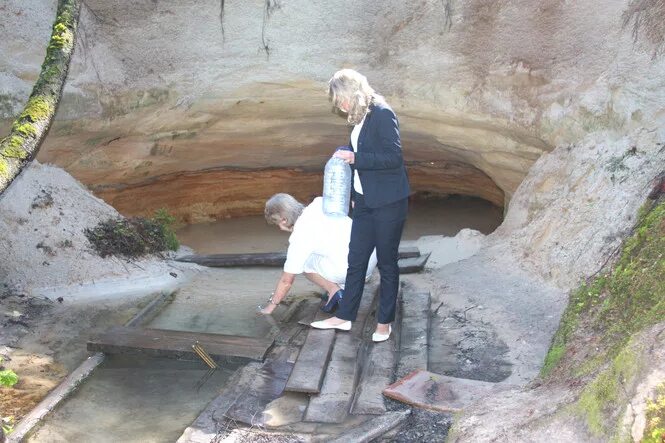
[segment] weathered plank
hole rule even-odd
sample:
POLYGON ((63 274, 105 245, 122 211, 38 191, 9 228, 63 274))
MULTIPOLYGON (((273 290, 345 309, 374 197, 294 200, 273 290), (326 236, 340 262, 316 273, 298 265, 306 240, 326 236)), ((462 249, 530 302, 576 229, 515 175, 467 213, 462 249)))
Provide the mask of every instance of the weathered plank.
POLYGON ((177 443, 209 443, 216 439, 220 425, 226 420, 226 415, 229 409, 234 403, 246 390, 250 389, 255 376, 261 365, 256 362, 252 362, 237 370, 226 383, 224 388, 220 394, 212 401, 207 406, 184 432, 177 441, 177 443))
POLYGON ((358 370, 358 350, 361 340, 347 333, 339 333, 336 339, 320 393, 318 396, 312 396, 305 414, 305 422, 341 423, 346 418, 355 389, 355 382, 358 370))
POLYGON ((398 263, 399 269, 401 274, 417 273, 423 270, 428 259, 429 259, 430 253, 424 254, 416 257, 406 258, 399 258, 398 263))
MULTIPOLYGON (((189 255, 177 258, 177 261, 192 263, 210 267, 235 267, 258 266, 265 266, 278 267, 283 265, 286 260, 286 252, 272 252, 270 253, 225 254, 197 255, 189 255)), ((403 259, 412 258, 420 256, 420 252, 417 247, 409 246, 399 248, 399 258, 403 259)))
POLYGON ((197 342, 214 358, 237 357, 262 361, 273 343, 273 339, 232 336, 228 335, 139 328, 115 327, 104 333, 90 340, 87 345, 88 351, 110 353, 143 353, 149 355, 163 357, 176 357, 189 356, 196 357, 196 353, 192 350, 192 345, 197 342))
POLYGON ((288 361, 292 350, 285 346, 276 356, 267 360, 256 373, 251 383, 250 388, 245 390, 235 401, 226 414, 228 418, 245 423, 251 426, 265 426, 266 422, 273 418, 264 412, 269 404, 281 396, 294 363, 288 361))
POLYGON ((325 377, 318 396, 311 396, 304 420, 309 422, 342 423, 347 416, 355 391, 355 387, 359 369, 358 353, 362 342, 362 337, 367 316, 370 313, 377 287, 377 284, 368 284, 363 294, 357 317, 350 332, 337 332, 335 341, 325 377))
POLYGON ((416 246, 404 246, 400 245, 398 252, 398 256, 400 259, 417 257, 421 255, 421 253, 418 247, 416 246))
POLYGON ((395 342, 393 336, 385 342, 372 344, 364 365, 356 391, 351 411, 351 413, 358 415, 372 414, 376 415, 385 413, 386 409, 382 392, 392 381, 395 359, 395 342))
POLYGON ((397 376, 401 377, 417 369, 422 369, 426 370, 428 367, 428 343, 429 327, 430 305, 430 292, 417 292, 406 287, 402 292, 400 301, 401 313, 400 342, 400 348, 399 359, 397 367, 397 376))
POLYGON ((399 401, 422 408, 445 412, 457 412, 472 403, 488 395, 514 386, 460 378, 449 377, 422 370, 416 370, 385 389, 384 395, 399 401))
POLYGON ((348 442, 361 443, 367 443, 375 440, 391 430, 402 424, 411 414, 411 409, 389 412, 379 417, 374 418, 366 422, 359 426, 351 428, 338 436, 333 440, 329 440, 329 443, 344 443, 348 442))
POLYGON ((286 259, 286 252, 275 252, 273 253, 258 253, 236 254, 222 254, 200 255, 190 255, 177 258, 177 261, 193 263, 211 267, 230 267, 253 266, 282 266, 286 259))
POLYGON ((310 329, 304 344, 299 354, 285 388, 286 391, 306 393, 319 393, 321 385, 328 363, 335 339, 335 330, 324 330, 310 329))

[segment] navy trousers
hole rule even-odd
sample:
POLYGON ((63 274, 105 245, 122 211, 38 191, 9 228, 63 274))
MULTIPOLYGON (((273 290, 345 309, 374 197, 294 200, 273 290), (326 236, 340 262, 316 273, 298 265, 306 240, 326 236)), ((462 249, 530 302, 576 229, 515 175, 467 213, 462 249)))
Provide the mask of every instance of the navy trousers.
POLYGON ((372 251, 376 248, 380 278, 378 322, 383 324, 394 322, 399 282, 398 250, 402 232, 407 215, 408 205, 408 198, 376 208, 367 207, 362 194, 354 194, 354 206, 352 214, 353 221, 349 249, 348 266, 343 299, 338 307, 336 317, 346 320, 355 321, 364 289, 366 272, 372 251))

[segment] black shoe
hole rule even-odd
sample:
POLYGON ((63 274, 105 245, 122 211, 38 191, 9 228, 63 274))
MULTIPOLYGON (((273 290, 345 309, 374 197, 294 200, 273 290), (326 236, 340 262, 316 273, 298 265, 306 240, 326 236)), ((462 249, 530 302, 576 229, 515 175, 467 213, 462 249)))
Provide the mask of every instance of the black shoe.
POLYGON ((341 289, 334 294, 333 295, 327 303, 320 308, 324 312, 329 313, 339 304, 343 297, 343 290, 341 289))

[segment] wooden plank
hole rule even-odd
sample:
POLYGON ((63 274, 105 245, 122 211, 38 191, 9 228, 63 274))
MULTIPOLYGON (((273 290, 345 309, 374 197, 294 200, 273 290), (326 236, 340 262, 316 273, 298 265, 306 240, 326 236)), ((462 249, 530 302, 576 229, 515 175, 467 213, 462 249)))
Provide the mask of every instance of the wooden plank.
POLYGON ((177 261, 195 263, 206 266, 213 267, 229 267, 252 266, 282 266, 286 259, 286 252, 274 252, 272 253, 258 253, 234 254, 191 255, 182 257, 176 259, 177 261))
POLYGON ((242 394, 248 389, 250 389, 255 376, 260 367, 260 363, 252 362, 237 370, 226 383, 224 388, 220 394, 216 398, 212 400, 193 422, 184 431, 176 443, 210 443, 216 439, 219 425, 226 419, 226 415, 229 409, 242 394))
POLYGON ((428 354, 430 303, 430 292, 418 292, 407 288, 402 291, 400 302, 401 312, 400 343, 400 348, 399 359, 397 367, 397 376, 401 377, 417 369, 422 369, 426 370, 428 367, 428 354))
POLYGON ((328 363, 335 339, 335 330, 322 330, 310 329, 304 344, 299 354, 293 369, 285 387, 286 391, 306 393, 319 393, 321 385, 328 363))
POLYGON ((375 440, 403 423, 408 418, 411 413, 410 409, 405 410, 389 412, 379 417, 371 419, 359 426, 349 429, 332 440, 327 440, 331 443, 345 443, 349 442, 358 443, 367 443, 375 440))
POLYGON ((285 346, 280 352, 266 361, 256 373, 249 387, 240 395, 229 409, 226 415, 230 419, 242 422, 252 426, 265 426, 267 421, 271 421, 272 417, 264 412, 269 404, 281 396, 293 366, 289 359, 292 350, 285 346))
POLYGON ((151 329, 115 327, 105 333, 89 341, 87 347, 89 351, 111 353, 125 353, 138 352, 153 356, 172 357, 192 356, 198 358, 191 347, 196 341, 214 358, 239 357, 262 361, 275 340, 270 339, 234 336, 227 335, 151 329))
POLYGON ((130 327, 137 327, 146 324, 156 316, 165 306, 173 301, 175 297, 176 292, 171 292, 167 293, 163 293, 157 296, 142 309, 131 319, 123 326, 130 327))
MULTIPOLYGON (((272 252, 270 253, 225 254, 197 255, 189 255, 177 258, 176 261, 194 263, 204 266, 213 267, 234 267, 265 266, 278 267, 283 265, 286 260, 286 252, 272 252)), ((417 247, 409 246, 399 248, 399 258, 412 258, 420 256, 420 252, 417 247)))
POLYGON ((305 421, 311 422, 340 423, 347 417, 354 394, 359 370, 359 362, 358 355, 362 340, 366 319, 371 310, 377 289, 377 284, 368 284, 363 294, 357 317, 350 332, 337 332, 333 349, 320 392, 318 396, 312 396, 305 414, 305 421))
POLYGON ((417 257, 421 255, 421 253, 418 247, 414 246, 404 246, 400 245, 399 248, 398 252, 398 256, 400 259, 405 258, 410 258, 417 257))
POLYGON ((402 258, 398 260, 398 264, 399 268, 401 274, 417 273, 423 270, 428 259, 431 253, 427 253, 417 257, 409 258, 402 258))
POLYGON ((382 391, 392 382, 395 360, 395 342, 392 335, 387 341, 380 343, 376 343, 372 344, 368 356, 366 357, 351 409, 351 413, 358 415, 378 415, 387 412, 382 391))
POLYGON ((336 339, 319 396, 312 396, 305 414, 305 421, 311 422, 334 423, 341 423, 346 418, 355 388, 355 382, 358 370, 358 351, 361 341, 350 334, 339 332, 336 339))
POLYGON ((470 404, 486 396, 514 386, 460 378, 449 377, 422 370, 416 370, 384 390, 385 395, 396 400, 421 408, 444 412, 458 412, 470 404))

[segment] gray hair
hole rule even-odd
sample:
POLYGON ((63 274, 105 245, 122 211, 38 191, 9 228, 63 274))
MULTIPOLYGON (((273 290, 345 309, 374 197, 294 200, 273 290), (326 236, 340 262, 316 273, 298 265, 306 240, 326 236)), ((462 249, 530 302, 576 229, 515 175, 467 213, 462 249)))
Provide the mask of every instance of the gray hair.
POLYGON ((356 125, 362 121, 368 111, 369 106, 373 103, 380 102, 384 102, 384 98, 375 91, 369 84, 366 77, 353 69, 342 69, 335 73, 328 83, 329 88, 328 93, 329 100, 333 103, 334 110, 341 110, 340 107, 345 100, 349 102, 349 110, 347 116, 347 120, 349 124, 356 125))
POLYGON ((292 228, 304 209, 304 205, 299 202, 291 195, 284 193, 279 193, 272 196, 266 203, 264 213, 266 219, 268 223, 278 225, 283 218, 287 221, 287 227, 292 228))

